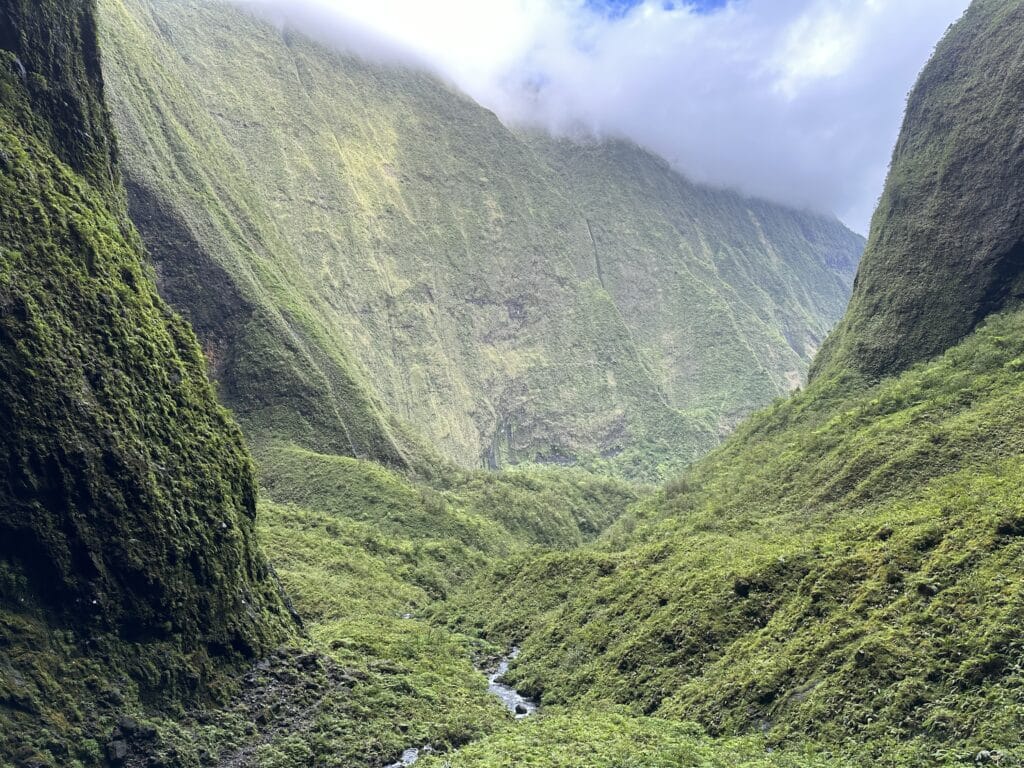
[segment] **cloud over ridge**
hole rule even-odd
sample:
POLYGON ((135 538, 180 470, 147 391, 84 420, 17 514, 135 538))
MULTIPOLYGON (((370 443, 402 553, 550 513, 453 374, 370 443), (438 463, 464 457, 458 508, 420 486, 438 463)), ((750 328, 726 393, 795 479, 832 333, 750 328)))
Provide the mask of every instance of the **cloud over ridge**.
POLYGON ((362 57, 422 67, 442 76, 511 125, 541 126, 559 135, 628 138, 660 155, 691 178, 792 205, 837 214, 850 226, 864 233, 883 182, 909 89, 945 29, 961 15, 970 0, 731 0, 721 3, 651 0, 605 4, 584 0, 373 0, 235 0, 242 5, 362 57))

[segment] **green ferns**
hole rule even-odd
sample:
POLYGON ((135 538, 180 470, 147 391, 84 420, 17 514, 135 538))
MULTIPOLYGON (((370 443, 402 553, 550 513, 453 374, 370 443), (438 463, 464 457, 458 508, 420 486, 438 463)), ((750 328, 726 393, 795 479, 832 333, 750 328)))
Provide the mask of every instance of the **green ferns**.
POLYGON ((689 723, 633 716, 624 711, 595 709, 582 712, 551 708, 525 722, 448 755, 428 757, 422 761, 423 768, 554 768, 732 768, 837 768, 850 764, 803 746, 781 751, 768 749, 763 739, 753 736, 724 739, 709 738, 699 726, 689 723))

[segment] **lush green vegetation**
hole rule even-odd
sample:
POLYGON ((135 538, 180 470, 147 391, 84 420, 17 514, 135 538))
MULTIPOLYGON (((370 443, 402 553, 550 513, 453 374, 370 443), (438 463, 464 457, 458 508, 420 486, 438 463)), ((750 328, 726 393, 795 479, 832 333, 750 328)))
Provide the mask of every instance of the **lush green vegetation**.
POLYGON ((1018 56, 1024 6, 1015 0, 975 0, 952 34, 943 39, 908 99, 904 128, 897 144, 849 310, 814 365, 825 376, 847 367, 876 377, 901 371, 911 364, 939 354, 956 343, 989 314, 1024 297, 1024 226, 1019 215, 1019 202, 1024 191, 1024 157, 1019 130, 1020 107, 1017 95, 1024 86, 1024 64, 1018 56))
POLYGON ((115 149, 103 102, 92 6, 52 0, 40 3, 9 3, 0 14, 0 345, 0 739, 0 759, 35 765, 95 762, 118 713, 130 711, 143 698, 168 708, 217 696, 228 672, 288 636, 291 625, 255 540, 256 486, 253 469, 238 428, 215 400, 196 339, 189 327, 163 303, 145 269, 139 240, 127 218, 114 161, 115 149))
MULTIPOLYGON (((0 763, 46 766, 382 766, 412 746, 434 746, 423 766, 724 766, 822 768, 844 765, 1020 765, 1024 752, 1024 311, 1014 303, 1015 233, 1000 217, 1020 201, 1013 163, 990 174, 978 157, 1009 153, 1007 131, 980 131, 972 116, 941 132, 931 117, 984 103, 996 117, 1018 114, 1015 58, 1000 79, 989 55, 1007 58, 1024 3, 980 0, 941 47, 914 94, 854 308, 807 389, 747 419, 724 445, 657 492, 563 466, 498 472, 454 469, 405 424, 422 428, 450 459, 577 461, 610 474, 657 475, 707 445, 810 356, 853 261, 849 239, 835 224, 691 186, 630 145, 578 147, 511 133, 425 76, 355 63, 216 4, 102 0, 120 123, 128 144, 131 211, 146 232, 162 287, 199 328, 205 348, 157 296, 126 209, 102 96, 90 4, 10 3, 0 13, 0 463, 0 763), (986 193, 992 201, 971 277, 930 284, 899 242, 949 222, 948 194, 984 180, 962 215, 986 193), (510 681, 543 704, 540 714, 518 723, 488 691, 481 668, 519 643, 510 681), (263 490, 257 518, 254 468, 230 417, 217 406, 203 368, 213 371, 251 439, 263 490), (693 349, 725 327, 746 343, 699 361, 693 349), (677 235, 696 227, 713 246, 706 253, 677 235), (707 310, 696 318, 678 297, 693 289, 707 310), (547 314, 511 289, 518 284, 558 311, 547 314)), ((928 267, 955 277, 965 271, 960 256, 928 267)))
POLYGON ((524 765, 534 768, 730 768, 837 768, 846 763, 806 747, 796 747, 786 751, 771 750, 757 737, 711 739, 696 724, 633 716, 613 709, 605 710, 569 711, 553 708, 529 721, 468 746, 450 755, 428 757, 421 762, 425 768, 519 768, 524 765))
POLYGON ((1024 507, 1022 409, 1024 394, 1024 312, 993 317, 972 337, 943 356, 870 388, 824 380, 750 419, 723 448, 615 525, 598 548, 507 560, 446 606, 452 627, 523 645, 512 678, 520 688, 550 703, 619 702, 636 712, 697 721, 717 735, 763 730, 773 745, 809 737, 852 750, 873 749, 872 760, 900 760, 925 765, 961 759, 987 749, 1018 755, 1023 724, 1024 670, 1020 667, 1024 538, 1020 510, 1024 507))
POLYGON ((315 723, 296 728, 286 717, 280 730, 260 729, 273 734, 259 750, 261 765, 376 765, 396 759, 407 747, 429 745, 445 751, 494 732, 509 724, 509 715, 487 690, 484 676, 472 666, 500 654, 503 649, 444 629, 425 619, 428 608, 494 559, 522 550, 533 540, 556 548, 576 545, 622 513, 636 495, 622 484, 564 472, 538 471, 496 475, 481 472, 452 477, 447 488, 418 485, 373 463, 341 457, 313 455, 294 447, 277 446, 263 459, 264 472, 273 477, 260 516, 260 536, 308 631, 312 647, 358 682, 319 701, 315 723))
POLYGON ((266 496, 276 501, 296 504, 325 513, 341 515, 372 524, 380 533, 397 536, 459 541, 484 553, 502 555, 532 544, 565 549, 585 542, 616 520, 638 496, 638 490, 622 482, 577 471, 532 467, 503 473, 446 471, 430 483, 411 484, 404 476, 371 463, 339 456, 316 454, 290 444, 275 443, 258 449, 266 496))
MULTIPOLYGON (((618 520, 595 545, 567 553, 516 556, 474 579, 438 611, 453 629, 523 646, 510 678, 547 705, 569 705, 577 718, 612 702, 631 717, 697 722, 717 739, 755 733, 784 752, 815 742, 854 764, 927 766, 972 763, 1020 764, 1024 756, 1024 641, 1019 628, 1024 617, 1024 430, 1024 316, 1017 287, 1020 263, 1019 43, 1024 3, 978 0, 938 48, 913 95, 848 315, 820 358, 810 388, 746 420, 726 444, 618 520)), ((486 740, 467 752, 481 764, 500 764, 508 744, 530 737, 527 731, 486 740)))
POLYGON ((694 186, 636 147, 620 144, 580 150, 515 136, 490 113, 424 74, 349 59, 215 0, 102 0, 105 67, 124 154, 132 212, 156 262, 161 291, 197 326, 223 397, 251 437, 273 436, 318 451, 422 468, 422 452, 398 421, 409 424, 446 458, 470 469, 529 461, 572 463, 636 478, 658 479, 710 449, 746 413, 799 383, 826 331, 841 316, 862 242, 837 222, 694 186))

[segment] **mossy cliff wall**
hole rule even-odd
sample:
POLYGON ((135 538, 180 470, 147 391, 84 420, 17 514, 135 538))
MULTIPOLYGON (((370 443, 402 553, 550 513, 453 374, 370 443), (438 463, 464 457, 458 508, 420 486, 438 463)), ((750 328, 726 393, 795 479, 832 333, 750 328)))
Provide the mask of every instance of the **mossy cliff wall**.
MULTIPOLYGON (((126 675, 142 688, 175 696, 195 693, 200 677, 222 661, 252 655, 279 638, 285 626, 277 591, 254 541, 255 487, 253 468, 236 425, 216 401, 192 330, 162 302, 146 270, 140 241, 128 219, 116 164, 116 146, 104 106, 93 2, 6 2, 0 14, 0 321, 0 744, 45 730, 87 728, 54 696, 39 696, 77 647, 105 657, 110 680, 126 675)), ((66 693, 85 683, 73 676, 63 686, 66 693)))
POLYGON ((987 315, 1024 297, 1024 216, 1020 203, 1024 189, 1024 130, 1019 106, 1024 87, 1024 60, 1019 33, 1024 21, 1024 4, 1016 0, 979 0, 940 44, 909 97, 904 125, 894 152, 890 173, 872 224, 871 235, 856 280, 849 311, 814 363, 812 376, 824 376, 850 370, 875 378, 901 371, 909 365, 938 354, 967 335, 987 315))
POLYGON ((272 433, 314 449, 401 464, 415 455, 398 420, 411 426, 445 456, 464 466, 504 466, 523 461, 580 462, 650 479, 712 447, 747 412, 799 383, 816 348, 843 310, 862 241, 836 221, 696 186, 635 146, 623 143, 587 148, 514 134, 483 108, 424 73, 358 61, 214 0, 105 0, 101 3, 105 61, 115 121, 123 138, 133 215, 155 258, 161 291, 197 325, 224 397, 252 438, 272 433))

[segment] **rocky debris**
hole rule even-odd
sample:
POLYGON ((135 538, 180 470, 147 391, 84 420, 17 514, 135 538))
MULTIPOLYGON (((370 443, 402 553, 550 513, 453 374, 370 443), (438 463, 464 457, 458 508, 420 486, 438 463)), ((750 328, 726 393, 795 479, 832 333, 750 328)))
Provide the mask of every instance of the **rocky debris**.
POLYGON ((343 668, 327 655, 303 648, 278 648, 274 653, 256 662, 242 678, 242 689, 234 705, 251 722, 256 724, 252 738, 241 748, 220 758, 218 768, 233 768, 251 765, 258 748, 285 733, 301 732, 307 729, 321 711, 337 705, 347 697, 347 691, 367 677, 362 671, 343 668))
POLYGON ((128 743, 120 738, 107 743, 106 748, 107 757, 110 762, 115 765, 122 765, 129 753, 128 743))
POLYGON ((508 671, 510 662, 519 656, 519 647, 513 647, 507 656, 503 657, 498 664, 488 676, 488 689, 490 693, 498 697, 506 707, 517 719, 525 717, 533 713, 537 707, 536 703, 520 694, 516 689, 502 682, 504 676, 508 671))
POLYGON ((418 761, 421 756, 431 754, 436 750, 430 745, 426 745, 421 748, 410 748, 405 750, 399 760, 387 766, 387 768, 405 768, 412 765, 418 761))
POLYGON ((153 753, 158 741, 158 734, 154 727, 140 722, 129 716, 122 716, 118 720, 105 745, 104 750, 108 763, 113 766, 127 766, 131 758, 137 757, 143 759, 148 755, 153 753))

